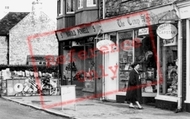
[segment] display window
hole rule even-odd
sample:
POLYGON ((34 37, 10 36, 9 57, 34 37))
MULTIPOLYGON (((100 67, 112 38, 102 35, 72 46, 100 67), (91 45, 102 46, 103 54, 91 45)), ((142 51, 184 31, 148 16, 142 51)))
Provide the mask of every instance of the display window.
POLYGON ((118 33, 119 39, 119 89, 120 91, 124 90, 125 91, 126 86, 127 88, 129 77, 129 73, 131 68, 130 66, 133 61, 133 31, 123 31, 125 32, 120 32, 118 33))
POLYGON ((156 89, 157 82, 156 78, 157 78, 156 74, 157 68, 156 64, 157 50, 157 41, 156 34, 155 30, 152 29, 151 33, 149 30, 151 29, 147 28, 140 28, 140 29, 135 30, 134 34, 135 50, 135 61, 136 61, 140 62, 140 66, 141 66, 139 70, 142 90, 143 96, 146 92, 148 94, 152 94, 149 96, 155 96, 155 95, 157 91, 157 87, 156 89), (142 29, 143 29, 143 33, 142 34, 142 29))
MULTIPOLYGON (((160 68, 162 75, 160 77, 160 88, 159 93, 160 95, 175 96, 177 97, 178 87, 178 69, 177 71, 178 65, 178 57, 177 59, 178 52, 178 48, 177 43, 174 43, 170 45, 169 46, 167 42, 166 44, 166 40, 160 39, 159 43, 160 45, 160 59, 161 63, 160 64, 160 68)), ((176 42, 176 37, 172 38, 174 39, 170 39, 170 41, 176 42)))

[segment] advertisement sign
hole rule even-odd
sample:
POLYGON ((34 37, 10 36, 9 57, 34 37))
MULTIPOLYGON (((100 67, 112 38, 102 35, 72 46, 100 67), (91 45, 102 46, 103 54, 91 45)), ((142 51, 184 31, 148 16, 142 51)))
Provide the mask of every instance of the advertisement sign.
POLYGON ((96 46, 98 50, 102 51, 103 52, 107 51, 111 51, 111 46, 115 44, 113 41, 109 40, 102 40, 98 42, 97 42, 96 46))
POLYGON ((144 35, 148 35, 149 33, 149 29, 147 28, 142 28, 138 30, 138 36, 144 35))
POLYGON ((186 6, 188 7, 184 7, 179 9, 180 17, 182 19, 190 18, 190 6, 186 6))
POLYGON ((174 25, 170 24, 160 24, 162 25, 158 26, 157 31, 156 31, 158 36, 163 39, 171 39, 173 38, 177 35, 177 31, 178 32, 176 27, 174 25))

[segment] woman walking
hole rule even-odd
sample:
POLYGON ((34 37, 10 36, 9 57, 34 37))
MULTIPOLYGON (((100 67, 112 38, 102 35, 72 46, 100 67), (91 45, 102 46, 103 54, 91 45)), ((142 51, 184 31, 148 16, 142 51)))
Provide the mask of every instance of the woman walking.
POLYGON ((137 106, 137 109, 143 109, 143 108, 140 104, 139 102, 141 102, 142 95, 141 92, 141 83, 139 78, 139 74, 138 70, 140 66, 138 62, 136 62, 132 64, 131 67, 133 68, 130 73, 129 76, 128 87, 126 93, 126 101, 129 102, 129 107, 131 108, 135 108, 134 104, 138 105, 137 106))

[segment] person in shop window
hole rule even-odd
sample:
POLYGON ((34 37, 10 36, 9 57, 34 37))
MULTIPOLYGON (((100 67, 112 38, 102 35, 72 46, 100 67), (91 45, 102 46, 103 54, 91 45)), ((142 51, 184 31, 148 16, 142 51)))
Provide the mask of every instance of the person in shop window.
POLYGON ((140 66, 139 62, 136 62, 134 63, 130 66, 134 69, 132 69, 129 75, 129 79, 128 86, 126 93, 126 97, 125 101, 129 102, 129 107, 131 108, 135 108, 134 104, 138 105, 137 106, 137 109, 143 109, 143 108, 140 104, 139 102, 141 102, 142 95, 141 92, 141 86, 139 74, 138 70, 140 67, 140 66))

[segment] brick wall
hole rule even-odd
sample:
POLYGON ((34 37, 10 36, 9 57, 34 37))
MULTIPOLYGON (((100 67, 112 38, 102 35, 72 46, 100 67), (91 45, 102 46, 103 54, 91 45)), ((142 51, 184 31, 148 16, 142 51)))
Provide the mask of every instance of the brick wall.
POLYGON ((0 36, 0 65, 3 65, 1 64, 6 65, 7 63, 7 41, 5 36, 0 36))
MULTIPOLYGON (((152 7, 164 5, 169 4, 177 0, 106 0, 105 3, 105 16, 108 17, 116 16, 129 13, 131 12, 135 12, 141 10, 146 9, 150 7, 152 7)), ((178 2, 182 1, 186 1, 184 0, 178 0, 178 2)), ((99 12, 102 12, 102 9, 100 9, 101 11, 99 12)))
POLYGON ((9 54, 10 54, 9 60, 11 65, 17 65, 26 64, 27 55, 54 55, 58 55, 58 42, 56 38, 55 33, 53 32, 56 28, 56 24, 50 19, 49 18, 46 14, 42 12, 37 16, 35 15, 32 12, 29 14, 23 19, 15 26, 10 30, 10 34, 9 38, 10 42, 10 50, 9 54), (28 36, 33 36, 34 34, 42 34, 40 37, 35 38, 30 41, 27 40, 28 36), (44 32, 50 32, 50 35, 43 35, 42 33, 46 33, 44 32), (31 42, 31 47, 29 47, 29 45, 31 42), (30 53, 31 50, 33 54, 30 53))

